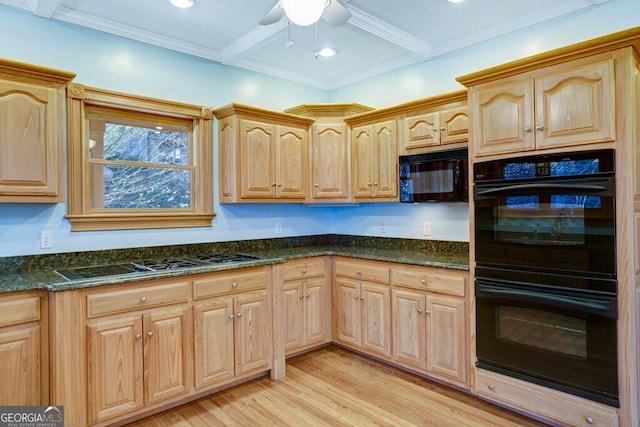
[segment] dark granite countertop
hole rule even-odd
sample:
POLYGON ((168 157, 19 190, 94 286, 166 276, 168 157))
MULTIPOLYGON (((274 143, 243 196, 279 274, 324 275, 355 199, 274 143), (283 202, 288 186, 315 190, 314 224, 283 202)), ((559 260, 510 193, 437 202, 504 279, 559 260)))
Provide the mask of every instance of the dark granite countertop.
POLYGON ((42 289, 58 291, 181 276, 283 263, 289 259, 319 256, 336 255, 364 259, 461 270, 468 270, 468 243, 442 242, 327 235, 298 238, 272 239, 253 241, 245 241, 130 250, 104 251, 97 253, 63 254, 52 256, 17 257, 0 259, 0 293, 42 289), (189 257, 196 253, 231 253, 236 252, 254 255, 260 259, 235 263, 215 264, 182 269, 140 273, 70 281, 55 272, 55 268, 74 266, 96 265, 135 260, 140 258, 159 259, 170 257, 189 257))

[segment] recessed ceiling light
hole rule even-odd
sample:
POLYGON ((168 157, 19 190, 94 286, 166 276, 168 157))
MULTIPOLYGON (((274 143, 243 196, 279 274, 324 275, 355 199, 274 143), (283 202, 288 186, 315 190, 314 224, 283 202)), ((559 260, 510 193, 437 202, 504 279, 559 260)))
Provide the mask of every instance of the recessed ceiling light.
POLYGON ((455 3, 460 3, 464 1, 465 0, 447 0, 448 2, 455 3))
POLYGON ((330 57, 335 55, 336 53, 337 52, 333 49, 329 47, 321 49, 317 53, 317 55, 324 57, 330 57))
POLYGON ((193 6, 194 4, 194 0, 169 0, 171 4, 179 8, 188 8, 193 6))

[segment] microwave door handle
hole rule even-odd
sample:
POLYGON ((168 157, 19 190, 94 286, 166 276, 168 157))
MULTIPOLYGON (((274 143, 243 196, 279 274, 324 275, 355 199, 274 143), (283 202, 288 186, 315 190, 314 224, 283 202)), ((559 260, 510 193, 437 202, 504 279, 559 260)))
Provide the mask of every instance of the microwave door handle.
POLYGON ((527 184, 519 184, 507 186, 494 187, 478 190, 476 191, 476 195, 483 196, 516 190, 541 189, 564 189, 571 190, 594 191, 606 191, 608 188, 604 185, 585 184, 577 183, 531 183, 527 184))
POLYGON ((479 289, 480 293, 491 294, 497 296, 503 296, 514 299, 531 301, 532 299, 538 302, 547 303, 569 309, 575 309, 588 311, 590 313, 598 313, 604 316, 612 318, 617 318, 617 298, 608 298, 604 301, 594 299, 556 295, 517 289, 508 289, 506 288, 482 285, 479 289))

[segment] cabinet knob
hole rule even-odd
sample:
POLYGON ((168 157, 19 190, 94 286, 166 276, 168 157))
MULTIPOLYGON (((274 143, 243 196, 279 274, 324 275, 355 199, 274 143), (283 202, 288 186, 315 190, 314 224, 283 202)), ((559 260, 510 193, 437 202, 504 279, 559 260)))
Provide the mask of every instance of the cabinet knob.
POLYGON ((273 181, 272 186, 275 187, 276 185, 275 181, 274 183, 273 181))
POLYGON ((314 184, 314 188, 315 186, 316 188, 320 186, 318 184, 314 184))
POLYGON ((302 272, 304 275, 307 271, 307 269, 305 268, 303 268, 302 272))
POLYGON ((420 315, 422 313, 422 309, 419 309, 418 307, 417 311, 420 315))
POLYGON ((361 271, 360 270, 356 270, 356 274, 359 275, 361 275, 361 271))
POLYGON ((148 337, 153 337, 154 334, 153 331, 150 331, 147 333, 148 337))
POLYGON ((527 127, 523 127, 525 128, 523 129, 525 133, 529 133, 531 130, 532 129, 528 126, 525 126, 527 127))
POLYGON ((242 313, 240 312, 239 314, 238 312, 236 316, 239 318, 243 317, 242 316, 242 313))
POLYGON ((229 318, 230 320, 234 318, 234 316, 235 315, 231 314, 228 316, 228 320, 229 318))
POLYGON ((590 425, 594 424, 594 421, 592 417, 586 417, 585 420, 586 423, 590 425))
POLYGON ((373 183, 374 186, 378 186, 378 183, 376 182, 373 183))
POLYGON ((438 132, 438 128, 434 128, 436 127, 432 128, 433 133, 434 132, 438 132))
POLYGON ((305 296, 307 300, 308 299, 310 298, 310 294, 308 294, 305 296))
POLYGON ((299 298, 299 299, 303 300, 301 299, 304 299, 304 295, 300 295, 299 298))
POLYGON ((354 299, 356 299, 357 301, 358 297, 357 295, 356 295, 354 295, 354 299))
POLYGON ((139 333, 135 335, 135 339, 138 340, 140 340, 142 337, 143 336, 139 333))
POLYGON ((426 283, 426 279, 422 279, 421 282, 423 285, 426 285, 427 281, 426 283))
POLYGON ((495 388, 494 384, 489 384, 488 387, 489 390, 494 391, 495 389, 495 388))
POLYGON ((370 181, 367 185, 370 187, 371 185, 372 187, 372 183, 370 181))
POLYGON ((365 298, 361 296, 360 299, 362 302, 365 298))
POLYGON ((282 187, 282 183, 278 183, 278 187, 282 187))
POLYGON ((441 127, 440 130, 441 131, 445 132, 444 131, 446 130, 445 127, 441 127))
POLYGON ((141 303, 145 303, 147 301, 147 297, 143 296, 140 298, 141 303))
POLYGON ((425 315, 430 315, 431 314, 429 310, 425 310, 425 315))
POLYGON ((237 283, 233 283, 232 286, 232 288, 235 288, 233 289, 237 288, 238 284, 237 286, 237 283))
POLYGON ((537 125, 536 128, 537 131, 542 131, 544 129, 543 125, 537 125))

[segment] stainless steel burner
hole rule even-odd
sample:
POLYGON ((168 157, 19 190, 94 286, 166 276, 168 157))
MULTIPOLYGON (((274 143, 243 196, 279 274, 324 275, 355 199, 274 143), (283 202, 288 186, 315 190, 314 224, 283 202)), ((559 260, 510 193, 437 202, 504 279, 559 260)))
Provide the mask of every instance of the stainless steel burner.
POLYGON ((236 253, 238 254, 217 254, 199 255, 193 258, 199 261, 209 263, 217 263, 240 262, 249 261, 259 259, 258 257, 251 255, 236 253))

